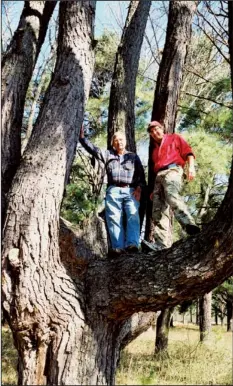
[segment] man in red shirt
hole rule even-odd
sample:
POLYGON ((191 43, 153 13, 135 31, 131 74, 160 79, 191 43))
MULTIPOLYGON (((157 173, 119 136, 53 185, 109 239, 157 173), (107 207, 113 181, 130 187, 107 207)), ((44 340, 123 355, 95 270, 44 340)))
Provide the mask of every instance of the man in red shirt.
POLYGON ((171 208, 177 220, 185 231, 190 235, 198 234, 201 230, 196 225, 194 220, 180 194, 182 185, 183 169, 187 161, 188 167, 187 177, 188 181, 192 181, 195 176, 194 155, 193 150, 185 140, 179 134, 165 134, 163 126, 158 121, 152 121, 148 126, 148 131, 154 142, 154 147, 152 151, 152 158, 154 166, 155 178, 154 192, 150 195, 153 202, 152 217, 155 225, 154 238, 155 245, 144 241, 141 244, 155 250, 160 250, 165 248, 169 248, 172 244, 170 217, 170 208, 171 208))

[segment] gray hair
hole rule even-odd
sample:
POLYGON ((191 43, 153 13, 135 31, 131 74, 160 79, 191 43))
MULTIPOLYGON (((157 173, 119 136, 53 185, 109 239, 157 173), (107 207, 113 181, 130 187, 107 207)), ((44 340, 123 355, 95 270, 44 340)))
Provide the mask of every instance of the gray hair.
POLYGON ((115 138, 119 136, 123 136, 125 139, 126 141, 126 136, 124 132, 122 131, 117 131, 112 135, 111 142, 111 146, 113 146, 113 142, 115 138))

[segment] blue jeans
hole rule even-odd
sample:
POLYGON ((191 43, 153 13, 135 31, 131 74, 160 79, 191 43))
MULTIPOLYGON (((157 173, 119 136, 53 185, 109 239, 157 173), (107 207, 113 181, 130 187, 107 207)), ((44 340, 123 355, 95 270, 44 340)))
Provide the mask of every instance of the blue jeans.
POLYGON ((139 244, 140 230, 140 222, 138 210, 140 203, 136 200, 132 194, 134 190, 134 188, 127 187, 123 188, 114 186, 109 186, 106 192, 105 206, 106 212, 106 219, 112 248, 116 248, 123 249, 131 245, 137 246, 137 248, 139 244), (126 229, 124 229, 123 222, 123 216, 124 212, 126 217, 126 229))

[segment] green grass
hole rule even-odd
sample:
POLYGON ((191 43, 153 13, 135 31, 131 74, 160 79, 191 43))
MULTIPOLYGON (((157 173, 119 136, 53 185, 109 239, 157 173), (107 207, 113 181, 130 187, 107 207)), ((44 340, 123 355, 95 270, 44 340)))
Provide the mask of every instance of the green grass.
MULTIPOLYGON (((154 347, 155 332, 151 329, 144 333, 126 347, 122 354, 119 368, 116 377, 116 383, 119 385, 224 385, 232 385, 232 332, 226 332, 226 327, 217 326, 213 327, 210 338, 206 344, 199 344, 199 334, 198 327, 194 325, 178 326, 170 329, 169 338, 169 347, 168 349, 169 357, 163 360, 153 357, 154 347)), ((11 331, 6 327, 2 327, 2 385, 17 385, 17 355, 12 342, 11 331)))
POLYGON ((2 327, 2 342, 1 340, 2 348, 2 381, 2 385, 16 385, 17 383, 17 354, 16 349, 15 349, 13 344, 12 335, 10 329, 6 327, 2 327))
POLYGON ((155 358, 153 354, 155 334, 152 330, 147 331, 126 347, 122 354, 119 368, 117 372, 116 381, 117 385, 130 385, 134 384, 139 385, 232 385, 232 332, 225 332, 225 328, 218 327, 213 327, 209 341, 204 344, 199 344, 199 332, 197 326, 190 325, 185 328, 178 326, 170 330, 168 352, 169 358, 163 359, 155 358))

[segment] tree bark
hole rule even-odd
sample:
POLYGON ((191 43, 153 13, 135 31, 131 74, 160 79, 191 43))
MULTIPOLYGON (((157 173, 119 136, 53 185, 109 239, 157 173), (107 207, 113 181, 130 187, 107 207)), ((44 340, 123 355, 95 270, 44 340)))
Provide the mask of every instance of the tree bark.
POLYGON ((231 298, 229 298, 226 303, 227 313, 227 331, 232 331, 233 315, 233 302, 231 298))
POLYGON ((170 249, 150 255, 139 254, 120 257, 116 260, 99 259, 96 255, 84 257, 85 248, 67 233, 58 249, 59 235, 59 211, 64 189, 74 155, 78 132, 83 120, 84 103, 89 91, 93 64, 92 45, 95 3, 90 1, 60 1, 60 27, 58 41, 58 56, 54 74, 45 99, 45 104, 39 116, 10 192, 6 220, 4 226, 2 278, 2 293, 3 303, 19 354, 19 385, 57 384, 62 385, 93 384, 114 384, 115 371, 120 349, 120 337, 124 323, 136 312, 149 312, 175 306, 185 300, 193 299, 210 291, 233 273, 232 257, 233 251, 233 168, 231 172, 227 193, 214 219, 201 234, 177 242, 170 249))
POLYGON ((200 298, 199 303, 200 310, 199 313, 199 321, 200 337, 200 341, 202 342, 208 340, 211 329, 211 308, 212 296, 212 292, 208 292, 204 296, 200 298))
POLYGON ((135 114, 134 110, 135 106, 135 97, 136 79, 140 55, 140 52, 151 2, 150 0, 146 1, 131 1, 127 17, 120 44, 117 51, 114 71, 112 80, 109 105, 108 126, 108 148, 111 144, 111 138, 114 133, 119 130, 125 132, 127 141, 127 149, 136 153, 135 134, 135 114))
POLYGON ((231 75, 232 93, 232 100, 233 98, 233 5, 231 1, 229 0, 228 3, 228 14, 229 32, 229 47, 230 61, 231 75))
MULTIPOLYGON (((79 129, 83 121, 84 103, 88 96, 92 74, 94 58, 92 48, 95 6, 95 2, 89 1, 77 2, 60 2, 59 21, 58 54, 54 75, 45 98, 45 104, 40 113, 16 175, 9 196, 9 202, 4 230, 3 267, 3 293, 4 307, 8 313, 8 320, 12 329, 19 355, 19 384, 67 384, 96 383, 96 373, 91 375, 92 382, 85 380, 94 364, 86 363, 85 369, 76 366, 78 362, 84 362, 85 352, 94 352, 94 341, 82 338, 91 334, 91 326, 84 326, 83 306, 84 284, 79 277, 73 279, 67 272, 59 257, 59 211, 64 189, 75 152, 79 129)), ((104 327, 98 340, 99 344, 106 333, 104 327)))
MULTIPOLYGON (((191 28, 192 20, 196 7, 196 1, 171 1, 169 4, 169 9, 168 22, 165 45, 162 58, 159 69, 154 98, 152 116, 151 120, 156 120, 164 124, 166 131, 170 133, 174 132, 178 100, 180 91, 185 60, 191 37, 191 28)), ((152 203, 148 197, 147 212, 147 217, 145 235, 147 240, 153 240, 153 222, 151 217, 152 211, 152 203)), ((153 163, 151 158, 152 152, 152 142, 150 139, 149 152, 148 175, 148 196, 153 191, 154 183, 153 163)))
POLYGON ((20 162, 21 152, 21 130, 25 97, 35 64, 45 37, 49 21, 56 5, 56 1, 25 1, 25 3, 19 23, 18 27, 2 60, 2 218, 4 217, 6 202, 6 196, 10 188, 15 173, 20 162))
POLYGON ((42 73, 41 72, 39 83, 36 88, 30 112, 28 119, 27 131, 26 132, 26 137, 23 144, 24 149, 21 150, 22 154, 30 137, 32 132, 34 119, 35 119, 36 106, 37 106, 40 95, 41 97, 41 92, 44 86, 45 86, 46 78, 48 74, 48 66, 54 58, 55 52, 55 42, 51 48, 50 54, 45 63, 44 66, 42 73))
POLYGON ((155 354, 160 354, 165 355, 167 354, 168 344, 168 338, 171 320, 174 308, 167 308, 163 310, 162 310, 160 314, 157 319, 156 330, 155 350, 155 354))

